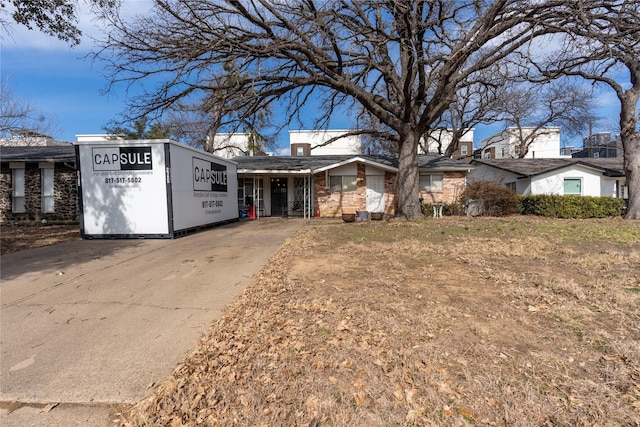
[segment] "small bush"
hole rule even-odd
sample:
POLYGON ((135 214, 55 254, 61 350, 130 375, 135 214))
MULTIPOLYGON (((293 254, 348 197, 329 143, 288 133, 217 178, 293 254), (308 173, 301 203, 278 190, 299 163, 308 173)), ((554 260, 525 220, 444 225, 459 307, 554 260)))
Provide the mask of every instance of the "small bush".
POLYGON ((476 181, 468 185, 462 194, 461 200, 468 214, 476 216, 504 216, 518 213, 518 208, 519 196, 512 190, 504 187, 490 181, 476 181))
POLYGON ((578 219, 593 218, 602 218, 622 215, 625 204, 624 199, 609 197, 598 197, 565 195, 532 195, 520 197, 520 213, 527 215, 535 215, 553 218, 574 218, 578 219))

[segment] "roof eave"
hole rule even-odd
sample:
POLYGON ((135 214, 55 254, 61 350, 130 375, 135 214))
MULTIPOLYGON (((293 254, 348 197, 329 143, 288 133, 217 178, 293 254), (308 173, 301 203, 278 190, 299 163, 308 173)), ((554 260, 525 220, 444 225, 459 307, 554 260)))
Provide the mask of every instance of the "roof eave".
POLYGON ((75 163, 75 157, 71 157, 67 158, 1 158, 0 161, 4 163, 16 162, 31 163, 45 162, 58 163, 64 163, 71 162, 75 163))
POLYGON ((243 168, 245 169, 237 169, 237 174, 280 174, 278 175, 287 174, 298 175, 311 174, 312 171, 309 169, 297 170, 275 169, 249 169, 243 168))
POLYGON ((419 171, 426 171, 459 172, 469 172, 477 167, 474 166, 462 167, 455 166, 449 167, 443 166, 439 166, 437 167, 419 167, 419 171))

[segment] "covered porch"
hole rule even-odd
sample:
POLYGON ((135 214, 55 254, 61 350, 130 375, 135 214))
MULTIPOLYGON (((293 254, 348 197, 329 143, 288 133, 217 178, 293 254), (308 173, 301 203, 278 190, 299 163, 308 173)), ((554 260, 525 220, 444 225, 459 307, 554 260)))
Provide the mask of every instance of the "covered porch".
POLYGON ((238 171, 238 198, 239 218, 257 219, 263 217, 297 217, 310 218, 316 215, 313 203, 313 186, 311 173, 306 171, 287 172, 281 171, 238 171))

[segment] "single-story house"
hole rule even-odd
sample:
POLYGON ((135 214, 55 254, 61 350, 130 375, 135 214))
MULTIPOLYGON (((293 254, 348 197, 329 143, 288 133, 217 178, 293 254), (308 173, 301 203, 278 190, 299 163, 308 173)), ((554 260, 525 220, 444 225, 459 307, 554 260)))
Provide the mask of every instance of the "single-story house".
POLYGON ((628 198, 622 158, 569 158, 539 159, 476 159, 471 162, 476 168, 467 175, 468 182, 481 181, 491 181, 505 186, 512 189, 521 195, 552 194, 560 195, 607 196, 622 198, 628 198))
MULTIPOLYGON (((238 164, 238 203, 242 213, 245 209, 257 216, 297 215, 307 217, 337 217, 344 213, 364 211, 394 215, 398 214, 397 195, 398 158, 376 155, 356 155, 234 157, 232 160, 238 164)), ((420 193, 415 199, 422 199, 428 203, 453 203, 458 199, 466 181, 466 175, 474 167, 437 154, 419 155, 420 193)))
POLYGON ((77 191, 77 180, 74 145, 69 144, 64 145, 38 146, 3 146, 0 150, 0 222, 12 221, 55 220, 74 221, 78 219, 77 191))
MULTIPOLYGON (((347 154, 341 155, 298 156, 241 156, 231 159, 237 163, 238 179, 238 204, 240 217, 284 216, 323 217, 339 217, 343 213, 365 211, 394 215, 398 214, 397 195, 398 158, 375 155, 347 154)), ((58 146, 41 146, 3 147, 0 153, 0 222, 23 220, 78 220, 77 178, 75 148, 70 144, 58 146)), ((465 186, 467 173, 475 167, 437 154, 419 155, 420 192, 415 199, 423 199, 425 203, 451 203, 456 202, 465 186)))

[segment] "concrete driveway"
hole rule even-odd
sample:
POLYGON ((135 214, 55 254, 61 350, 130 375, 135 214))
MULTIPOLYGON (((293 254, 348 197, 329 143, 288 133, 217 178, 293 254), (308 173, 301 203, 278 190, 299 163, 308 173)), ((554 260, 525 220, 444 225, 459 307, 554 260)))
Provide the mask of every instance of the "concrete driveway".
POLYGON ((297 219, 267 218, 227 225, 173 240, 87 240, 56 245, 2 256, 1 265, 0 419, 3 426, 112 426, 110 415, 116 405, 134 403, 147 395, 151 386, 165 378, 182 358, 193 350, 208 327, 246 286, 279 248, 305 221, 297 219))

